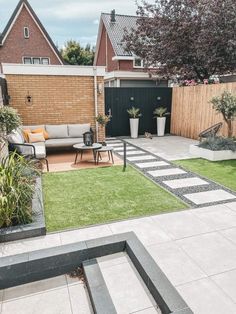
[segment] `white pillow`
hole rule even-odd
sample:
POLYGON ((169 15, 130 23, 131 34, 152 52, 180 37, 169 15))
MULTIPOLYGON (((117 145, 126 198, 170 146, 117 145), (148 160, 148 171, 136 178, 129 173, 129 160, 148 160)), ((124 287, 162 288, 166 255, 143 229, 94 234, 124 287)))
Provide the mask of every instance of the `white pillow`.
POLYGON ((30 133, 28 134, 29 142, 30 143, 41 142, 45 142, 44 134, 42 133, 30 133))
POLYGON ((24 140, 21 134, 16 130, 15 131, 11 131, 13 132, 7 136, 7 141, 8 139, 9 143, 15 144, 16 143, 23 144, 24 142, 24 140))

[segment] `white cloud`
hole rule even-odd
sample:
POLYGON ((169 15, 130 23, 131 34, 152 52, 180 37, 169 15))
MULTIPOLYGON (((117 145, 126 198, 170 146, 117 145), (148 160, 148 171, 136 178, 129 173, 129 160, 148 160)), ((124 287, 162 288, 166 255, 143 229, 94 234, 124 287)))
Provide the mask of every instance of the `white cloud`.
POLYGON ((95 25, 98 25, 99 24, 99 20, 97 19, 93 21, 94 26, 95 25))

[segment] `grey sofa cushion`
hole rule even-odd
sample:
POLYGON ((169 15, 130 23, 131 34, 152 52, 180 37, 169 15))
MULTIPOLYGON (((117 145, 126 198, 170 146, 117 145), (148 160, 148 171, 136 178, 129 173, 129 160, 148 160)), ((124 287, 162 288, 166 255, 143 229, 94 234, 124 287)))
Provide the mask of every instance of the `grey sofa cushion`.
POLYGON ((34 156, 34 149, 32 148, 32 144, 35 148, 36 158, 39 159, 45 158, 46 156, 46 150, 45 143, 43 142, 38 142, 36 143, 32 143, 34 144, 27 143, 23 146, 15 145, 17 146, 15 146, 17 150, 21 155, 28 156, 34 156))
POLYGON ((68 124, 68 127, 69 137, 75 137, 73 138, 82 137, 84 133, 90 131, 91 124, 90 126, 89 122, 88 124, 68 124))
POLYGON ((45 144, 47 148, 54 148, 67 147, 71 147, 75 144, 79 143, 83 143, 83 138, 66 138, 62 139, 49 139, 45 141, 45 144))
POLYGON ((49 139, 55 139, 68 138, 68 126, 66 125, 46 125, 45 128, 49 136, 49 139))

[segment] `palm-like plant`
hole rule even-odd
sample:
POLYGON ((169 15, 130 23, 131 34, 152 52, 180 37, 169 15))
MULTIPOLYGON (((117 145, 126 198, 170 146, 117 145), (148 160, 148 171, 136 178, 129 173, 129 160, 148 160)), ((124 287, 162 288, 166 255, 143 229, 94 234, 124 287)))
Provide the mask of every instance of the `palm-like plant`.
POLYGON ((167 108, 163 106, 159 106, 161 107, 158 107, 154 110, 153 115, 154 113, 154 117, 164 117, 170 114, 171 113, 167 112, 167 108))
POLYGON ((133 106, 133 107, 127 110, 128 115, 129 113, 130 118, 135 119, 136 119, 142 116, 141 112, 140 114, 140 109, 133 106))

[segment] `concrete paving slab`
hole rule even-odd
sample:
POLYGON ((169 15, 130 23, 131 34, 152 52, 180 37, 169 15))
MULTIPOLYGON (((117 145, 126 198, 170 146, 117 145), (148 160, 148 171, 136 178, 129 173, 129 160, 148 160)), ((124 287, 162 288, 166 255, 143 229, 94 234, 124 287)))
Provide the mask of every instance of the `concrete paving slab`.
POLYGON ((148 171, 148 174, 152 175, 153 177, 157 177, 168 176, 182 174, 186 174, 186 171, 183 170, 178 168, 172 168, 168 169, 164 169, 151 171, 148 171))
POLYGON ((139 155, 141 156, 137 156, 127 157, 127 160, 132 161, 137 161, 141 160, 139 161, 148 160, 152 160, 154 159, 155 161, 155 157, 151 155, 139 155))
POLYGON ((87 289, 84 284, 77 284, 68 287, 71 305, 72 311, 73 314, 92 314, 93 312, 92 306, 90 300, 87 289))
POLYGON ((225 230, 221 230, 221 232, 220 233, 226 238, 236 244, 236 228, 232 228, 225 230))
MULTIPOLYGON (((145 155, 146 153, 146 152, 139 150, 130 150, 132 151, 127 151, 126 154, 127 156, 134 155, 145 155)), ((119 152, 119 153, 122 157, 124 154, 124 152, 119 152)))
POLYGON ((190 187, 202 185, 209 185, 209 183, 202 179, 195 177, 191 178, 177 179, 173 180, 163 181, 163 183, 170 187, 170 188, 175 189, 179 188, 190 187))
POLYGON ((153 162, 137 163, 136 162, 136 166, 143 169, 144 168, 150 168, 155 167, 166 166, 170 165, 166 162, 162 161, 153 161, 153 162))
POLYGON ((225 206, 229 207, 231 209, 236 211, 236 202, 231 202, 233 203, 226 203, 225 206))
POLYGON ((185 194, 184 197, 185 197, 191 201, 196 204, 204 204, 211 203, 219 201, 224 201, 232 199, 236 199, 236 197, 232 194, 226 191, 219 189, 215 190, 203 192, 200 192, 188 194, 185 194))
POLYGON ((211 277, 211 279, 215 282, 217 286, 223 290, 236 304, 236 270, 232 270, 232 271, 227 272, 216 275, 211 277))

